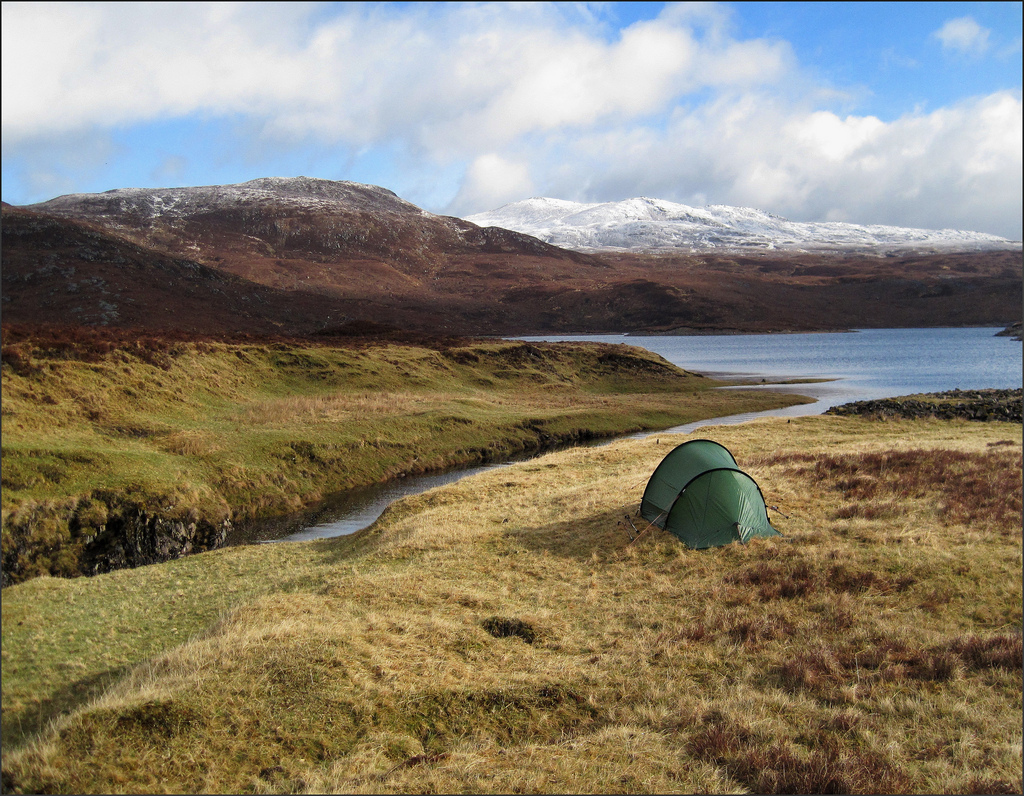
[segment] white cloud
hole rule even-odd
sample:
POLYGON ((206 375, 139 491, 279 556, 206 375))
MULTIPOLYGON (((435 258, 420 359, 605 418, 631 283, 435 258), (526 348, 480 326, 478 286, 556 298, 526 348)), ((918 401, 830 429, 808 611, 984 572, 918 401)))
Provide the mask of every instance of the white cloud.
MULTIPOLYGON (((710 202, 752 205, 801 220, 830 218, 918 226, 959 226, 1021 237, 1021 103, 1019 93, 1000 93, 893 120, 831 112, 843 87, 819 85, 801 69, 786 41, 735 37, 728 7, 711 4, 669 4, 659 16, 612 34, 590 6, 540 3, 348 4, 3 3, 2 100, 5 174, 17 156, 59 163, 45 142, 100 141, 74 156, 111 152, 113 130, 123 142, 132 126, 193 118, 233 120, 240 131, 235 155, 311 144, 356 156, 362 151, 396 153, 402 168, 452 180, 447 211, 467 215, 536 193, 595 202, 645 194, 692 204, 710 202), (465 171, 458 188, 452 174, 465 171)), ((947 22, 935 35, 950 51, 980 54, 988 45, 989 32, 968 17, 947 22)), ((141 173, 167 175, 198 158, 186 148, 164 152, 141 173)), ((38 186, 59 178, 53 169, 33 174, 38 186)))
POLYGON ((831 112, 819 111, 797 117, 783 131, 783 137, 789 138, 798 144, 801 152, 809 161, 841 162, 846 161, 865 145, 879 135, 885 127, 884 123, 874 116, 862 117, 849 116, 842 118, 831 112))
POLYGON ((615 41, 605 41, 587 28, 567 26, 558 6, 513 4, 413 6, 401 15, 379 6, 343 5, 336 16, 315 23, 303 4, 206 5, 202 4, 3 4, 3 133, 15 139, 96 125, 109 127, 200 112, 263 118, 266 132, 287 138, 313 135, 357 146, 399 136, 434 153, 462 152, 468 147, 482 153, 522 135, 657 112, 676 97, 703 86, 750 85, 777 79, 793 62, 788 44, 700 38, 679 13, 632 25, 615 41))
POLYGON ((991 31, 981 26, 970 16, 948 20, 940 29, 933 34, 941 41, 944 49, 957 51, 964 54, 979 55, 985 52, 989 47, 989 38, 991 31))
POLYGON ((577 139, 571 149, 531 153, 535 173, 546 171, 537 165, 546 160, 560 165, 546 172, 555 176, 537 186, 544 195, 581 201, 608 201, 642 194, 695 205, 711 203, 758 207, 801 221, 828 219, 929 228, 949 227, 989 232, 1017 239, 1021 238, 1022 106, 1019 94, 1000 92, 926 114, 914 113, 887 123, 870 116, 838 116, 833 113, 801 109, 754 94, 719 100, 688 113, 678 112, 663 131, 626 128, 596 132, 577 139))
POLYGON ((524 163, 512 161, 498 154, 490 153, 477 157, 468 167, 464 181, 455 200, 455 204, 468 207, 495 208, 507 203, 533 195, 534 188, 528 166, 524 163))

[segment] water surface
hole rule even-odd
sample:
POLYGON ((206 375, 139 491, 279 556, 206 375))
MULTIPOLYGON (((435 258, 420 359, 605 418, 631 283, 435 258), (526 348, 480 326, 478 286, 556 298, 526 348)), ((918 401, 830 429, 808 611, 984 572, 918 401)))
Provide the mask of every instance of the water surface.
POLYGON ((816 403, 702 421, 670 429, 681 433, 703 425, 738 422, 764 415, 788 417, 819 414, 832 406, 857 401, 956 389, 1018 388, 1022 386, 1022 343, 1011 338, 994 336, 1002 327, 869 329, 845 333, 679 336, 615 335, 533 336, 524 339, 536 341, 591 341, 637 345, 658 354, 679 367, 724 379, 752 379, 756 388, 796 393, 816 398, 816 403), (831 379, 822 383, 801 383, 763 387, 758 384, 762 378, 769 380, 831 379))
MULTIPOLYGON (((721 378, 752 380, 751 387, 806 395, 818 399, 813 403, 767 411, 707 419, 662 431, 685 434, 704 425, 739 423, 765 415, 788 417, 819 414, 832 406, 855 401, 955 389, 1018 388, 1022 386, 1022 343, 1011 338, 995 336, 998 327, 929 329, 874 329, 843 333, 689 336, 601 335, 532 336, 518 339, 534 341, 589 341, 626 344, 644 347, 682 368, 721 378), (761 386, 760 380, 797 380, 795 384, 761 386), (832 379, 821 383, 800 383, 801 379, 832 379)), ((339 493, 310 511, 264 523, 258 536, 283 541, 300 541, 351 534, 373 523, 393 500, 510 463, 505 461, 443 473, 413 477, 339 493)), ((627 436, 646 437, 652 431, 627 436)))

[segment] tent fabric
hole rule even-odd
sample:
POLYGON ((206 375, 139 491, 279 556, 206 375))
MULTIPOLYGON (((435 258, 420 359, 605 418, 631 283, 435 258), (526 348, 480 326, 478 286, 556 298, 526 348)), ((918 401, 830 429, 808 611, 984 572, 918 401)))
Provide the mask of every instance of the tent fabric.
POLYGON ((699 474, 711 469, 732 467, 739 469, 730 451, 719 443, 706 439, 695 439, 682 443, 667 454, 650 478, 641 502, 641 517, 664 529, 669 511, 686 484, 699 474))
POLYGON ((664 528, 694 549, 701 549, 729 544, 735 541, 746 543, 752 537, 767 537, 781 535, 768 521, 766 505, 761 492, 754 479, 739 469, 722 469, 709 470, 695 477, 683 490, 669 512, 664 528))
POLYGON ((782 535, 769 523, 764 497, 754 479, 738 467, 732 454, 723 446, 710 440, 691 440, 677 447, 666 456, 651 476, 641 504, 641 516, 653 524, 671 532, 691 548, 700 549, 728 544, 737 541, 745 544, 750 538, 782 535))

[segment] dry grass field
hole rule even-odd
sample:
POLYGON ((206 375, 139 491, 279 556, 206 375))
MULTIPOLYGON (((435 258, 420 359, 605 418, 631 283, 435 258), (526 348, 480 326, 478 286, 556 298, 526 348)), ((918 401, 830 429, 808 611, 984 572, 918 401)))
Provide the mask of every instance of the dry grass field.
MULTIPOLYGON (((665 453, 688 437, 662 435, 564 451, 471 477, 394 504, 369 530, 334 540, 225 549, 148 567, 71 580, 42 577, 5 589, 3 603, 4 792, 340 792, 1021 793, 1021 425, 812 417, 703 428, 694 434, 723 442, 760 485, 783 537, 695 552, 656 528, 632 543, 625 517, 635 511, 647 479, 665 453)), ((312 401, 294 410, 327 413, 336 408, 312 401)))
MULTIPOLYGON (((198 550, 226 520, 241 521, 293 512, 338 490, 493 459, 576 440, 672 426, 698 419, 799 403, 809 398, 715 388, 722 383, 688 373, 641 349, 623 345, 528 344, 514 341, 402 341, 341 339, 218 341, 73 330, 21 336, 4 331, 2 391, 3 436, 2 507, 3 584, 16 583, 41 574, 68 576, 112 568, 107 556, 140 526, 159 522, 192 528, 198 550)), ((171 539, 175 551, 184 547, 168 530, 151 547, 171 539)))

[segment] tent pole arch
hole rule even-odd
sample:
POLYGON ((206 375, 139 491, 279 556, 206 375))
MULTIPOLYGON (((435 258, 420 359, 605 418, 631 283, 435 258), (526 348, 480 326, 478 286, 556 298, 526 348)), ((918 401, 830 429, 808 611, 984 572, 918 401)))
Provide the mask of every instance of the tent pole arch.
POLYGON ((709 470, 692 478, 681 492, 665 521, 664 528, 692 548, 701 549, 737 541, 745 544, 750 538, 782 535, 770 522, 763 494, 755 479, 738 468, 722 467, 709 470))
POLYGON ((702 475, 709 473, 720 471, 729 471, 739 473, 747 478, 754 486, 757 490, 762 502, 767 510, 767 504, 759 485, 753 477, 738 468, 732 468, 725 467, 721 468, 713 468, 697 475, 686 484, 681 492, 685 490, 690 484, 702 475))
POLYGON ((664 522, 657 519, 666 516, 687 483, 702 472, 722 467, 739 469, 734 456, 726 447, 712 440, 702 438, 687 441, 676 447, 663 458, 650 478, 641 501, 640 513, 643 518, 664 528, 664 522))

